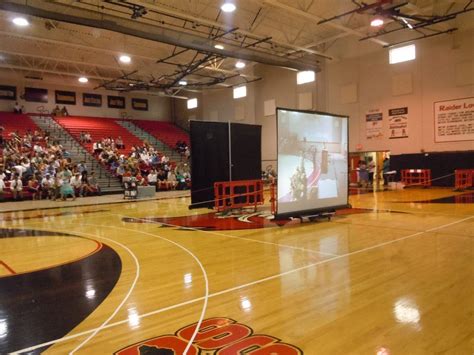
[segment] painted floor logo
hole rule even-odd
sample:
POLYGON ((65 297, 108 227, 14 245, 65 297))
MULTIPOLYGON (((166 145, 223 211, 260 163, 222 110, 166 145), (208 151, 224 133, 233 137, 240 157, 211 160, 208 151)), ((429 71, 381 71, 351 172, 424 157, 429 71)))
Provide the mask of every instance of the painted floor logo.
MULTIPOLYGON (((281 340, 272 336, 260 334, 254 334, 253 330, 249 327, 229 318, 219 317, 204 320, 193 342, 187 353, 189 355, 209 354, 218 355, 238 355, 242 354, 255 355, 302 355, 304 351, 293 345, 281 342, 281 340)), ((149 339, 129 346, 114 353, 116 355, 182 355, 188 344, 188 343, 195 331, 197 323, 194 323, 178 330, 174 335, 164 335, 149 339)))

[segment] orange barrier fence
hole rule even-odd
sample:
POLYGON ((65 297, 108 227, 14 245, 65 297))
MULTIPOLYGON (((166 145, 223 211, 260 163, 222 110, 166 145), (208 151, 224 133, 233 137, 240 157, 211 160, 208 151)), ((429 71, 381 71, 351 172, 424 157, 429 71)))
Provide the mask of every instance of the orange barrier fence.
POLYGON ((214 183, 215 210, 220 211, 238 208, 253 206, 256 211, 257 205, 264 204, 264 198, 263 194, 264 188, 264 184, 262 180, 243 180, 239 181, 219 182, 214 183))
POLYGON ((462 190, 471 187, 473 187, 474 177, 474 169, 458 169, 456 170, 455 171, 455 189, 458 190, 462 190))
POLYGON ((274 216, 276 212, 277 193, 276 187, 276 183, 272 182, 270 186, 270 196, 271 208, 271 212, 274 216))
POLYGON ((406 186, 420 186, 427 187, 431 186, 431 169, 402 169, 401 172, 401 179, 402 183, 406 186))

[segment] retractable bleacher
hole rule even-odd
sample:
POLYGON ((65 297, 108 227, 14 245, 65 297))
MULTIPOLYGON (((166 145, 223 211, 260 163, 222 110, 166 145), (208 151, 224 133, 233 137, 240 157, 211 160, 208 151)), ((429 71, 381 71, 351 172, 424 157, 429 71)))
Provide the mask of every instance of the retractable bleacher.
POLYGON ((160 141, 169 146, 170 148, 175 149, 177 141, 184 141, 189 147, 190 143, 189 135, 183 130, 179 128, 171 122, 154 121, 142 120, 133 120, 132 122, 137 126, 150 134, 160 141))

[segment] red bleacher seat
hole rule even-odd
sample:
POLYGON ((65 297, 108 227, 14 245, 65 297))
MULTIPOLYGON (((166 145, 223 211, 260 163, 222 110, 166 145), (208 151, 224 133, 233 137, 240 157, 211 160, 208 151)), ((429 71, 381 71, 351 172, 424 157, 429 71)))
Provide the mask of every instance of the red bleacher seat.
POLYGON ((170 148, 175 149, 176 143, 178 141, 184 141, 189 147, 190 143, 189 135, 183 130, 179 128, 171 122, 154 121, 142 120, 133 120, 132 122, 142 129, 156 138, 170 147, 170 148))
POLYGON ((0 125, 5 129, 3 133, 3 138, 8 138, 8 135, 12 132, 18 132, 21 137, 29 130, 34 131, 40 129, 32 120, 28 115, 24 114, 17 114, 6 112, 0 112, 0 125))
POLYGON ((120 135, 126 148, 120 151, 127 155, 130 151, 132 146, 135 145, 142 146, 143 142, 125 128, 119 125, 114 119, 99 117, 80 117, 70 116, 68 117, 55 118, 57 122, 79 141, 81 132, 89 132, 91 135, 92 143, 80 143, 89 151, 91 151, 93 143, 99 141, 104 138, 110 137, 115 139, 120 135))

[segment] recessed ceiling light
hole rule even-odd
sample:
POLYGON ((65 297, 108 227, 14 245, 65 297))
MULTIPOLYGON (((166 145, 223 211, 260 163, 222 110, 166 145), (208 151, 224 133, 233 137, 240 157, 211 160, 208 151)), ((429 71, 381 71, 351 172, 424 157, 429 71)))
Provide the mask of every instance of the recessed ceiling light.
POLYGON ((379 18, 376 18, 372 20, 370 24, 373 27, 379 27, 383 25, 384 23, 383 19, 379 18))
POLYGON ((220 44, 217 44, 213 47, 220 50, 223 50, 224 48, 224 46, 220 44))
POLYGON ((82 83, 87 83, 88 82, 88 78, 84 77, 81 77, 77 80, 82 83))
POLYGON ((180 82, 179 80, 179 85, 186 86, 187 84, 187 82, 183 80, 181 80, 180 82))
POLYGON ((127 55, 121 55, 119 58, 119 60, 123 63, 130 63, 131 61, 131 57, 127 55))
POLYGON ((230 2, 227 2, 222 5, 221 6, 221 10, 224 12, 228 13, 232 12, 236 10, 236 5, 230 2))
POLYGON ((236 62, 235 66, 236 68, 241 69, 245 67, 247 65, 243 62, 241 61, 237 61, 239 62, 236 62))
POLYGON ((29 25, 29 21, 26 18, 22 17, 17 17, 12 20, 12 22, 16 25, 22 27, 28 26, 29 25))

